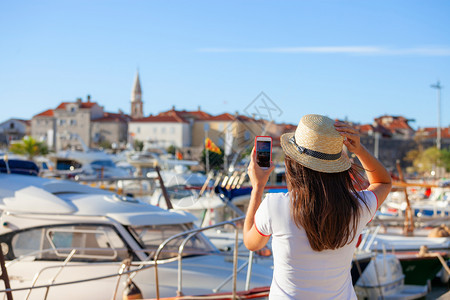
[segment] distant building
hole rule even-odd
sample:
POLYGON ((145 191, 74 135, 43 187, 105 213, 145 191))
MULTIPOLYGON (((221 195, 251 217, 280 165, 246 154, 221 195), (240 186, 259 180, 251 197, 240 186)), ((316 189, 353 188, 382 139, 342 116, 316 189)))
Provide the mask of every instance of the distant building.
POLYGON ((132 119, 129 124, 129 134, 133 141, 139 140, 145 142, 148 146, 156 148, 166 148, 172 145, 178 147, 189 147, 191 142, 190 123, 186 120, 176 115, 158 115, 139 119, 132 119))
POLYGON ((222 114, 202 119, 195 123, 193 129, 193 147, 203 147, 206 135, 218 146, 228 152, 227 147, 234 152, 244 151, 254 140, 255 136, 263 134, 266 123, 244 115, 224 113, 222 114), (207 134, 204 130, 207 129, 207 134))
POLYGON ((25 120, 13 118, 10 119, 1 123, 0 124, 0 144, 9 145, 11 141, 15 141, 20 140, 25 136, 31 134, 31 123, 29 120, 25 120))
POLYGON ((82 141, 89 147, 92 141, 91 137, 92 135, 91 121, 103 117, 104 114, 103 107, 99 106, 96 102, 91 102, 90 95, 84 103, 80 97, 74 102, 62 102, 54 111, 54 116, 56 120, 56 125, 57 129, 56 133, 56 149, 64 149, 70 147, 82 147, 82 141))
MULTIPOLYGON (((416 132, 415 138, 417 142, 424 144, 427 147, 436 146, 437 132, 437 128, 435 127, 426 127, 424 128, 419 128, 416 132)), ((450 127, 441 127, 441 149, 445 149, 450 147, 450 127)))
POLYGON ((278 124, 274 123, 269 126, 268 125, 267 135, 271 136, 273 140, 273 146, 274 148, 281 147, 280 139, 282 134, 288 133, 295 132, 297 125, 282 123, 278 124))
POLYGON ((374 119, 374 127, 383 127, 386 131, 390 133, 392 138, 403 139, 410 139, 414 137, 415 131, 409 124, 410 120, 405 118, 401 116, 391 116, 385 115, 374 119))
POLYGON ((77 148, 92 147, 97 145, 101 142, 107 141, 107 142, 125 145, 127 141, 127 137, 129 116, 122 113, 114 113, 104 112, 103 107, 96 102, 92 102, 88 94, 86 103, 80 98, 73 102, 62 102, 54 109, 49 109, 34 116, 31 121, 31 135, 40 141, 46 141, 50 149, 59 150, 69 148, 77 148))
POLYGON ((50 150, 56 148, 56 120, 54 114, 54 109, 48 109, 34 116, 31 121, 31 135, 36 139, 41 142, 46 142, 50 150))
POLYGON ((143 109, 142 92, 140 83, 139 72, 137 72, 136 75, 133 86, 131 96, 131 112, 130 114, 132 119, 140 119, 144 117, 143 109))
POLYGON ((406 156, 407 152, 416 147, 416 144, 413 138, 415 134, 415 130, 409 125, 410 120, 400 116, 393 116, 385 115, 374 119, 373 124, 361 124, 363 125, 354 124, 355 128, 359 130, 361 137, 361 143, 381 161, 388 170, 396 172, 396 162, 399 160, 403 168, 407 163, 402 159, 406 156))
POLYGON ((98 145, 103 142, 111 143, 114 148, 123 148, 126 144, 128 140, 128 123, 130 120, 129 116, 120 111, 119 113, 113 113, 105 112, 103 116, 99 118, 95 119, 91 121, 92 125, 91 138, 93 143, 98 145))

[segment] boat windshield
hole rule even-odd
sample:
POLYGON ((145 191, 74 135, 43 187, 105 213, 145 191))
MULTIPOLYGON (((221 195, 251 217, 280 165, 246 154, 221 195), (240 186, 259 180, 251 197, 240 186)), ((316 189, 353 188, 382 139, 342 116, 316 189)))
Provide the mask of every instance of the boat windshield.
POLYGON ((97 160, 90 163, 93 168, 100 168, 104 167, 115 168, 116 166, 112 160, 97 160))
POLYGON ((182 185, 177 185, 166 188, 171 200, 179 200, 184 198, 189 197, 195 196, 192 191, 193 190, 186 189, 186 186, 182 185))
MULTIPOLYGON (((130 226, 128 227, 130 231, 145 250, 146 254, 153 257, 160 244, 170 237, 188 230, 193 229, 192 224, 170 224, 168 225, 157 225, 135 226, 130 226)), ((189 240, 184 247, 183 256, 202 255, 218 251, 208 242, 208 241, 202 233, 199 233, 189 240)), ((165 259, 175 257, 177 256, 179 247, 185 238, 186 236, 177 238, 168 243, 161 253, 159 257, 165 259)))

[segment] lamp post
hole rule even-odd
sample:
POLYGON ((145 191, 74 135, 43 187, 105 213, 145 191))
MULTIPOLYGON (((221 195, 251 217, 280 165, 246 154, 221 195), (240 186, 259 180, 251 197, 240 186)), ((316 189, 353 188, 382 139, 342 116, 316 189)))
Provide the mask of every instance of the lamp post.
POLYGON ((208 174, 209 172, 210 167, 209 156, 209 148, 208 150, 205 146, 207 144, 205 144, 208 137, 209 125, 210 124, 206 123, 204 125, 205 136, 205 140, 203 144, 204 144, 205 154, 205 174, 208 174))
POLYGON ((437 149, 441 150, 441 121, 440 104, 441 100, 440 97, 440 93, 442 86, 441 86, 439 81, 438 80, 436 84, 433 84, 429 87, 437 89, 437 93, 438 111, 438 117, 437 134, 436 143, 437 149))

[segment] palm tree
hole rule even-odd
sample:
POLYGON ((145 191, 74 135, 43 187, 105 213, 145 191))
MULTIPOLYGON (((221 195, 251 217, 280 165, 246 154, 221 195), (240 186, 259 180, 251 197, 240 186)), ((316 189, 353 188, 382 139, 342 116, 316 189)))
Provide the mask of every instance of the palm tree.
POLYGON ((18 154, 25 155, 30 159, 38 155, 44 155, 48 153, 48 149, 46 145, 45 144, 41 142, 37 142, 34 138, 27 136, 25 136, 20 142, 12 144, 11 145, 9 149, 12 153, 18 154))

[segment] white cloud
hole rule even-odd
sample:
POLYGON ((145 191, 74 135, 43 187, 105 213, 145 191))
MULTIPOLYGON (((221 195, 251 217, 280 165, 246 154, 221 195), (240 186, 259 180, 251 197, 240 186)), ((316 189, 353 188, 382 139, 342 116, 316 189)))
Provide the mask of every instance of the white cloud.
POLYGON ((369 55, 408 55, 431 56, 450 56, 450 47, 426 47, 404 48, 393 48, 374 46, 322 46, 320 47, 285 47, 263 48, 203 48, 196 50, 200 52, 217 53, 288 53, 295 54, 299 53, 312 54, 346 54, 369 55))

